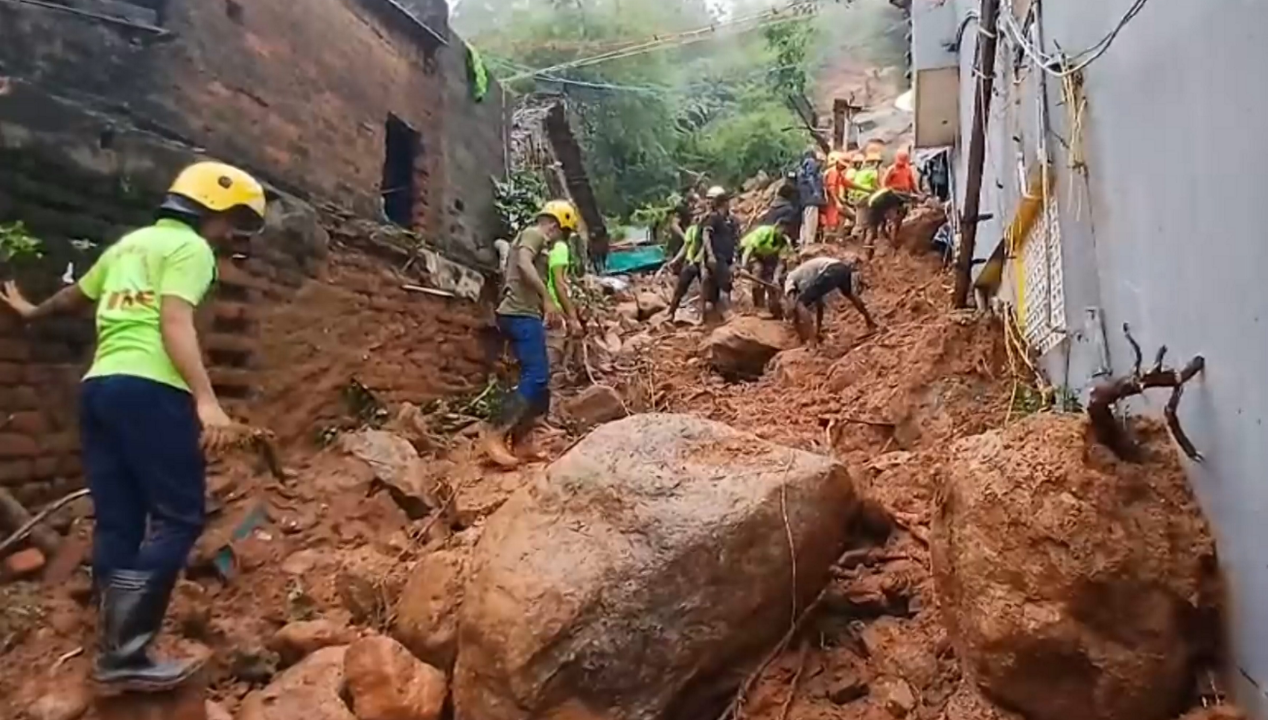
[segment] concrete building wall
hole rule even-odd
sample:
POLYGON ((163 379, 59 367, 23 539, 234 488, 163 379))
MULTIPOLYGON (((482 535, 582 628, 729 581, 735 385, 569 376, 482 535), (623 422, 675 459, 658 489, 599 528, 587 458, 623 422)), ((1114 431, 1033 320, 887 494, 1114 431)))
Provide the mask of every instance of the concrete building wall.
MULTIPOLYGON (((1105 363, 1119 373, 1132 366, 1133 358, 1121 329, 1127 322, 1149 358, 1161 344, 1169 345, 1168 363, 1179 366, 1198 353, 1207 359, 1207 373, 1187 388, 1179 413, 1186 431, 1207 459, 1187 466, 1189 475, 1217 537, 1219 553, 1230 588, 1232 688, 1253 717, 1264 717, 1267 683, 1266 416, 1266 166, 1266 0, 1207 3, 1179 0, 1148 6, 1120 32, 1109 51, 1084 71, 1083 149, 1088 172, 1069 170, 1064 141, 1071 134, 1059 80, 1047 76, 1047 153, 1052 162, 1061 231, 1067 338, 1047 354, 1042 363, 1052 382, 1083 393, 1105 363), (1086 321, 1095 308, 1101 310, 1104 344, 1089 335, 1086 321)), ((1034 69, 1018 84, 1001 73, 999 59, 981 210, 997 217, 980 225, 975 258, 989 256, 1018 202, 1018 150, 1033 164, 1040 135, 1036 98, 1042 73, 1034 69)), ((1132 3, 1127 0, 1101 0, 1091 3, 1042 0, 1045 42, 1075 53, 1091 46, 1113 29, 1132 3)), ((976 26, 971 22, 959 51, 961 140, 955 166, 963 189, 972 112, 976 26)), ((1131 411, 1158 414, 1167 394, 1153 391, 1151 400, 1135 399, 1131 411)), ((978 8, 977 0, 957 0, 956 17, 978 8)), ((1012 64, 1012 43, 1002 41, 999 57, 1012 64)))

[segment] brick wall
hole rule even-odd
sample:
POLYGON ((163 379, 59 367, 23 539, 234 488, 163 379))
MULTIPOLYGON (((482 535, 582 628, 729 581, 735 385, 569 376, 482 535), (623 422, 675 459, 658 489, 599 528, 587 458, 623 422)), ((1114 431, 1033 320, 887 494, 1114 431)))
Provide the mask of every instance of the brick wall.
MULTIPOLYGON (((163 16, 167 38, 32 6, 0 3, 0 75, 19 80, 100 111, 104 139, 116 125, 134 125, 240 164, 303 199, 341 204, 367 217, 380 218, 385 119, 391 113, 418 131, 423 146, 417 156, 415 224, 448 255, 477 265, 494 262, 490 244, 498 229, 487 178, 502 174, 503 99, 495 81, 484 103, 469 100, 463 41, 448 33, 448 46, 438 47, 409 21, 393 22, 394 14, 372 11, 379 0, 262 0, 234 3, 223 0, 169 0, 163 16)), ((434 25, 443 25, 433 2, 423 2, 423 16, 434 25)))
MULTIPOLYGON (((268 207, 268 229, 249 244, 245 260, 221 261, 219 286, 200 314, 201 337, 216 389, 234 413, 277 430, 286 442, 302 442, 344 415, 341 390, 352 377, 372 387, 387 400, 421 402, 479 385, 486 375, 480 328, 488 323, 488 305, 407 292, 404 283, 430 284, 416 265, 401 275, 405 257, 388 257, 348 243, 331 242, 313 205, 283 191, 268 207)), ((78 278, 105 246, 129 229, 147 223, 171 176, 199 153, 159 128, 144 127, 81 98, 47 92, 43 84, 17 77, 0 98, 0 223, 21 219, 45 244, 45 259, 28 267, 0 266, 0 278, 17 276, 24 290, 38 300, 55 291, 68 264, 78 278), (72 239, 98 242, 96 249, 78 250, 72 239)), ((0 312, 0 485, 14 488, 20 500, 35 505, 78 482, 77 385, 92 351, 93 332, 90 318, 66 318, 24 328, 0 312)))

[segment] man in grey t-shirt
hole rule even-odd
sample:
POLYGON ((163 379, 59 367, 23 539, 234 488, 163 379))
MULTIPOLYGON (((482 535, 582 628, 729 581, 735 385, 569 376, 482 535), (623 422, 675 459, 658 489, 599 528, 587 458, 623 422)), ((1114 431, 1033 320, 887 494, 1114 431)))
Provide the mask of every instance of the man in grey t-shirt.
POLYGON ((784 315, 791 319, 799 336, 807 343, 810 311, 815 315, 813 339, 820 343, 822 339, 822 324, 825 306, 824 298, 832 292, 838 291, 848 299, 865 320, 869 330, 873 331, 878 328, 860 297, 860 283, 856 268, 849 263, 829 257, 821 256, 805 261, 789 273, 784 282, 784 315))

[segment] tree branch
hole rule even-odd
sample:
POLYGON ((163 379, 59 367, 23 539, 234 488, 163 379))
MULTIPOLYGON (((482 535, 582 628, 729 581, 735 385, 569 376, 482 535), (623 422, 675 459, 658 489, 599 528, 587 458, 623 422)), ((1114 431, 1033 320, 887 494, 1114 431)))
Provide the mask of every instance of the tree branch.
POLYGON ((1173 392, 1164 410, 1164 416, 1171 433, 1179 446, 1188 457, 1197 462, 1204 460, 1182 428, 1177 412, 1185 383, 1203 371, 1205 364, 1203 356, 1196 356, 1180 371, 1163 368, 1163 363, 1168 346, 1161 346, 1157 353, 1154 368, 1145 374, 1141 370, 1142 353, 1126 322, 1123 326, 1124 336, 1134 350, 1136 360, 1133 374, 1108 381, 1094 387, 1087 411, 1099 440, 1123 460, 1137 462, 1140 456, 1136 443, 1124 431, 1114 415, 1114 404, 1124 398, 1142 394, 1148 388, 1166 387, 1173 388, 1173 392))

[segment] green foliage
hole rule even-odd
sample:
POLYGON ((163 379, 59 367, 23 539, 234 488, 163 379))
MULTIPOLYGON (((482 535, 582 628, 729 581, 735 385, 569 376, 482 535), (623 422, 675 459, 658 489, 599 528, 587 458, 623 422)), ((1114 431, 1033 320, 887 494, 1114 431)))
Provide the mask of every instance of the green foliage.
POLYGON ((805 95, 808 89, 811 70, 806 63, 813 48, 814 29, 810 20, 806 19, 767 27, 762 31, 768 47, 774 58, 774 65, 770 68, 768 77, 773 88, 780 94, 805 95))
POLYGON ((40 239, 30 235, 25 226, 20 220, 14 222, 0 225, 0 262, 17 263, 43 258, 43 243, 40 239))
POLYGON ((512 172, 508 181, 492 178, 495 194, 495 206, 509 238, 513 240, 521 230, 532 222, 548 194, 545 182, 538 173, 530 171, 512 172))
MULTIPOLYGON (((505 82, 509 93, 554 92, 567 96, 587 169, 602 214, 644 226, 660 211, 670 193, 682 190, 699 178, 732 189, 761 170, 776 175, 795 164, 809 139, 786 101, 789 94, 805 94, 819 107, 824 99, 813 97, 819 65, 882 65, 901 62, 905 32, 902 13, 887 2, 855 3, 827 0, 818 3, 810 15, 743 33, 728 33, 702 41, 570 69, 560 68, 530 79, 505 82)), ((495 76, 510 78, 622 48, 784 6, 780 0, 735 0, 731 3, 679 0, 460 0, 450 23, 481 49, 495 76)))

